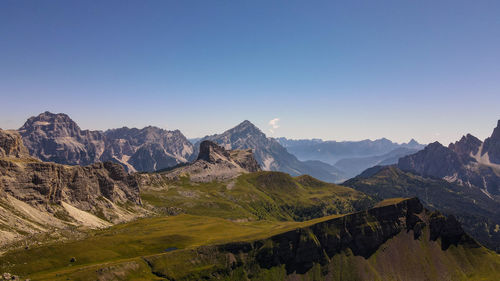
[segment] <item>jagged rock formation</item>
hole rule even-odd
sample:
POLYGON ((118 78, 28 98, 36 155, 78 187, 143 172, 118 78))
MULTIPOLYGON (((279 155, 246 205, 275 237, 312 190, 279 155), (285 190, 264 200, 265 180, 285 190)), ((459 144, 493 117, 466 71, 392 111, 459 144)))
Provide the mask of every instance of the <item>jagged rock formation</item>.
POLYGON ((122 166, 110 162, 93 164, 89 166, 69 166, 44 162, 28 156, 18 133, 0 130, 0 150, 2 154, 0 160, 0 223, 2 233, 6 239, 1 239, 0 244, 21 238, 24 233, 34 233, 48 231, 52 228, 65 228, 72 225, 94 227, 103 227, 114 223, 130 220, 138 215, 119 206, 125 204, 131 204, 132 208, 141 204, 138 184, 135 177, 127 173, 122 166))
POLYGON ((484 280, 493 280, 500 272, 498 268, 483 273, 477 266, 484 262, 493 268, 499 264, 499 258, 491 255, 464 232, 458 222, 452 217, 445 217, 439 213, 426 211, 417 198, 411 199, 394 199, 383 202, 378 206, 370 210, 328 219, 263 239, 212 246, 179 252, 179 256, 200 266, 207 265, 205 270, 174 270, 178 267, 165 266, 169 259, 176 259, 176 254, 148 256, 146 260, 156 275, 169 279, 182 280, 202 279, 255 280, 455 280, 472 278, 484 274, 484 280), (464 262, 462 252, 470 253, 475 257, 464 262), (454 246, 454 251, 447 250, 454 246))
MULTIPOLYGON (((254 153, 255 158, 263 170, 285 172, 295 176, 303 174, 308 174, 319 179, 330 182, 336 182, 342 178, 339 171, 330 165, 319 161, 316 161, 311 163, 299 161, 295 156, 291 154, 276 140, 272 138, 268 138, 264 133, 249 121, 245 121, 233 128, 228 130, 223 133, 218 135, 206 136, 195 145, 195 153, 198 151, 201 141, 206 140, 212 141, 227 149, 237 149, 241 150, 252 149, 254 153)), ((192 159, 196 158, 193 154, 192 159)))
POLYGON ((193 151, 193 146, 178 130, 170 131, 150 126, 142 129, 130 128, 125 127, 106 131, 107 132, 83 130, 66 114, 54 114, 47 111, 37 116, 29 118, 19 130, 25 144, 29 150, 30 154, 39 158, 43 161, 55 162, 60 164, 79 165, 88 165, 99 162, 112 161, 121 164, 129 171, 154 171, 174 166, 180 163, 185 163, 193 151))
POLYGON ((143 177, 151 178, 158 177, 175 179, 188 174, 192 182, 207 182, 215 180, 225 180, 232 179, 243 173, 260 171, 260 166, 254 158, 251 149, 245 150, 227 150, 220 146, 210 141, 203 141, 200 145, 200 149, 197 160, 190 164, 184 165, 169 171, 166 171, 156 175, 144 175, 143 177))
POLYGON ((179 130, 169 131, 150 126, 142 129, 130 128, 125 127, 118 129, 109 130, 104 133, 106 138, 106 149, 101 160, 111 160, 125 165, 131 171, 145 171, 150 172, 174 166, 178 164, 187 162, 193 151, 193 146, 179 130))
POLYGON ((455 182, 467 186, 473 186, 478 187, 491 196, 500 195, 500 162, 496 157, 498 143, 500 143, 500 125, 494 131, 491 137, 487 138, 484 143, 475 137, 469 134, 463 137, 457 142, 453 143, 446 147, 437 142, 430 144, 423 150, 411 155, 399 159, 398 166, 400 169, 429 177, 441 178, 451 182, 455 182))

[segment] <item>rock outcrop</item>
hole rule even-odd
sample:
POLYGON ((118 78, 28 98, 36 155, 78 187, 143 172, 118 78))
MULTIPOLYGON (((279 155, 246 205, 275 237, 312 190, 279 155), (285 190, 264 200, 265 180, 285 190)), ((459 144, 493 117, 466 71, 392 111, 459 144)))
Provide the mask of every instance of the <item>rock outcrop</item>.
POLYGON ((210 141, 204 141, 200 143, 200 151, 197 160, 202 160, 212 164, 217 163, 234 161, 237 165, 242 168, 248 172, 255 172, 261 170, 259 165, 253 156, 253 152, 252 149, 242 150, 226 150, 222 147, 210 141))
POLYGON ((0 128, 0 157, 20 157, 25 156, 25 157, 29 156, 28 151, 23 144, 21 138, 17 132, 13 131, 1 130, 0 128))
POLYGON ((183 165, 173 169, 156 174, 144 175, 141 177, 150 179, 156 177, 169 178, 173 179, 189 175, 191 181, 198 182, 207 182, 215 180, 225 181, 236 177, 243 173, 260 171, 260 167, 254 157, 251 149, 243 150, 227 150, 213 142, 209 141, 203 141, 200 145, 200 151, 196 161, 189 164, 183 165))

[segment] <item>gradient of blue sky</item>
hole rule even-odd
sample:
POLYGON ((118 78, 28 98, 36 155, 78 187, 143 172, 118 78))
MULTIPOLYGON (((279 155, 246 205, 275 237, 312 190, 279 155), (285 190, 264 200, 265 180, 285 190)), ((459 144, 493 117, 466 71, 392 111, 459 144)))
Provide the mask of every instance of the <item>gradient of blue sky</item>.
POLYGON ((125 126, 143 127, 150 124, 170 129, 178 128, 190 137, 219 133, 247 118, 272 136, 350 140, 385 137, 401 142, 413 137, 422 142, 439 141, 447 143, 469 132, 481 138, 490 135, 500 115, 500 1, 255 1, 52 1, 25 1, 3 0, 0 4, 0 128, 19 128, 28 117, 46 110, 67 113, 85 129, 102 129, 125 126), (272 135, 268 122, 275 118, 280 120, 272 135))

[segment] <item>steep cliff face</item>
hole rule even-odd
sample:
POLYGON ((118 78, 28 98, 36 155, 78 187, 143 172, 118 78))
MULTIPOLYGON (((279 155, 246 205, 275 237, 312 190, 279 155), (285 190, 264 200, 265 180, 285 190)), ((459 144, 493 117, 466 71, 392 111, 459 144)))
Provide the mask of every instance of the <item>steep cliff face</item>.
POLYGON ((169 279, 182 280, 202 279, 213 280, 221 279, 228 280, 455 280, 459 279, 472 280, 477 276, 485 275, 484 280, 493 280, 500 270, 494 267, 500 264, 500 259, 483 248, 467 235, 453 217, 448 218, 436 212, 427 212, 417 198, 411 199, 393 199, 385 201, 373 209, 336 218, 325 218, 314 223, 264 239, 247 242, 232 243, 149 257, 145 258, 155 274, 169 279), (195 264, 198 270, 181 269, 179 260, 195 264), (484 272, 478 267, 484 263, 488 272, 484 272), (469 259, 463 260, 463 253, 467 253, 469 259))
POLYGON ((197 160, 201 160, 205 161, 209 163, 220 163, 226 161, 233 161, 240 167, 244 169, 248 172, 255 172, 260 171, 260 167, 258 163, 253 156, 253 152, 252 149, 242 150, 226 150, 222 147, 210 141, 204 141, 200 143, 200 151, 197 160))
POLYGON ((57 204, 65 202, 85 211, 97 212, 99 208, 103 208, 108 200, 113 203, 122 203, 131 202, 140 206, 139 188, 135 176, 128 175, 120 165, 109 162, 103 163, 98 163, 83 167, 79 166, 67 166, 36 161, 26 161, 22 162, 5 160, 1 159, 0 164, 0 173, 2 177, 1 185, 3 190, 18 199, 33 205, 40 204, 47 205, 52 203, 57 204))
POLYGON ((141 203, 138 183, 135 177, 127 173, 122 166, 110 162, 93 164, 89 166, 70 166, 40 161, 27 155, 19 134, 0 130, 0 149, 4 157, 0 157, 0 225, 5 239, 0 239, 0 245, 21 238, 27 233, 45 232, 54 228, 65 228, 72 226, 104 227, 117 222, 126 221, 138 216, 140 212, 134 212, 134 208, 139 211, 141 203), (131 210, 123 209, 121 205, 131 205, 131 210))
POLYGON ((494 130, 491 136, 484 141, 484 145, 483 150, 481 153, 482 157, 483 156, 488 153, 490 163, 500 164, 500 120, 498 120, 497 126, 494 130))
POLYGON ((8 131, 0 129, 0 157, 20 157, 29 155, 28 151, 23 144, 21 139, 18 133, 14 131, 8 131))

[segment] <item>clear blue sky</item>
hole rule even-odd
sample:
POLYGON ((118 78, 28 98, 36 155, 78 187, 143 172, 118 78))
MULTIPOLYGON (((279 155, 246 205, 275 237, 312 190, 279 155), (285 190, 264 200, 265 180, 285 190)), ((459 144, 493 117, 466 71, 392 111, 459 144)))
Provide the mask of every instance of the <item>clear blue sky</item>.
POLYGON ((19 128, 28 117, 46 110, 67 113, 85 129, 103 129, 117 127, 154 125, 170 129, 178 128, 189 137, 218 133, 246 119, 252 121, 271 136, 349 140, 386 137, 399 142, 415 138, 423 143, 438 140, 446 144, 469 132, 481 138, 489 136, 500 116, 500 1, 405 1, 401 0, 387 1, 165 1, 26 1, 2 0, 0 6, 0 128, 19 128), (269 120, 279 119, 272 133, 269 120))

